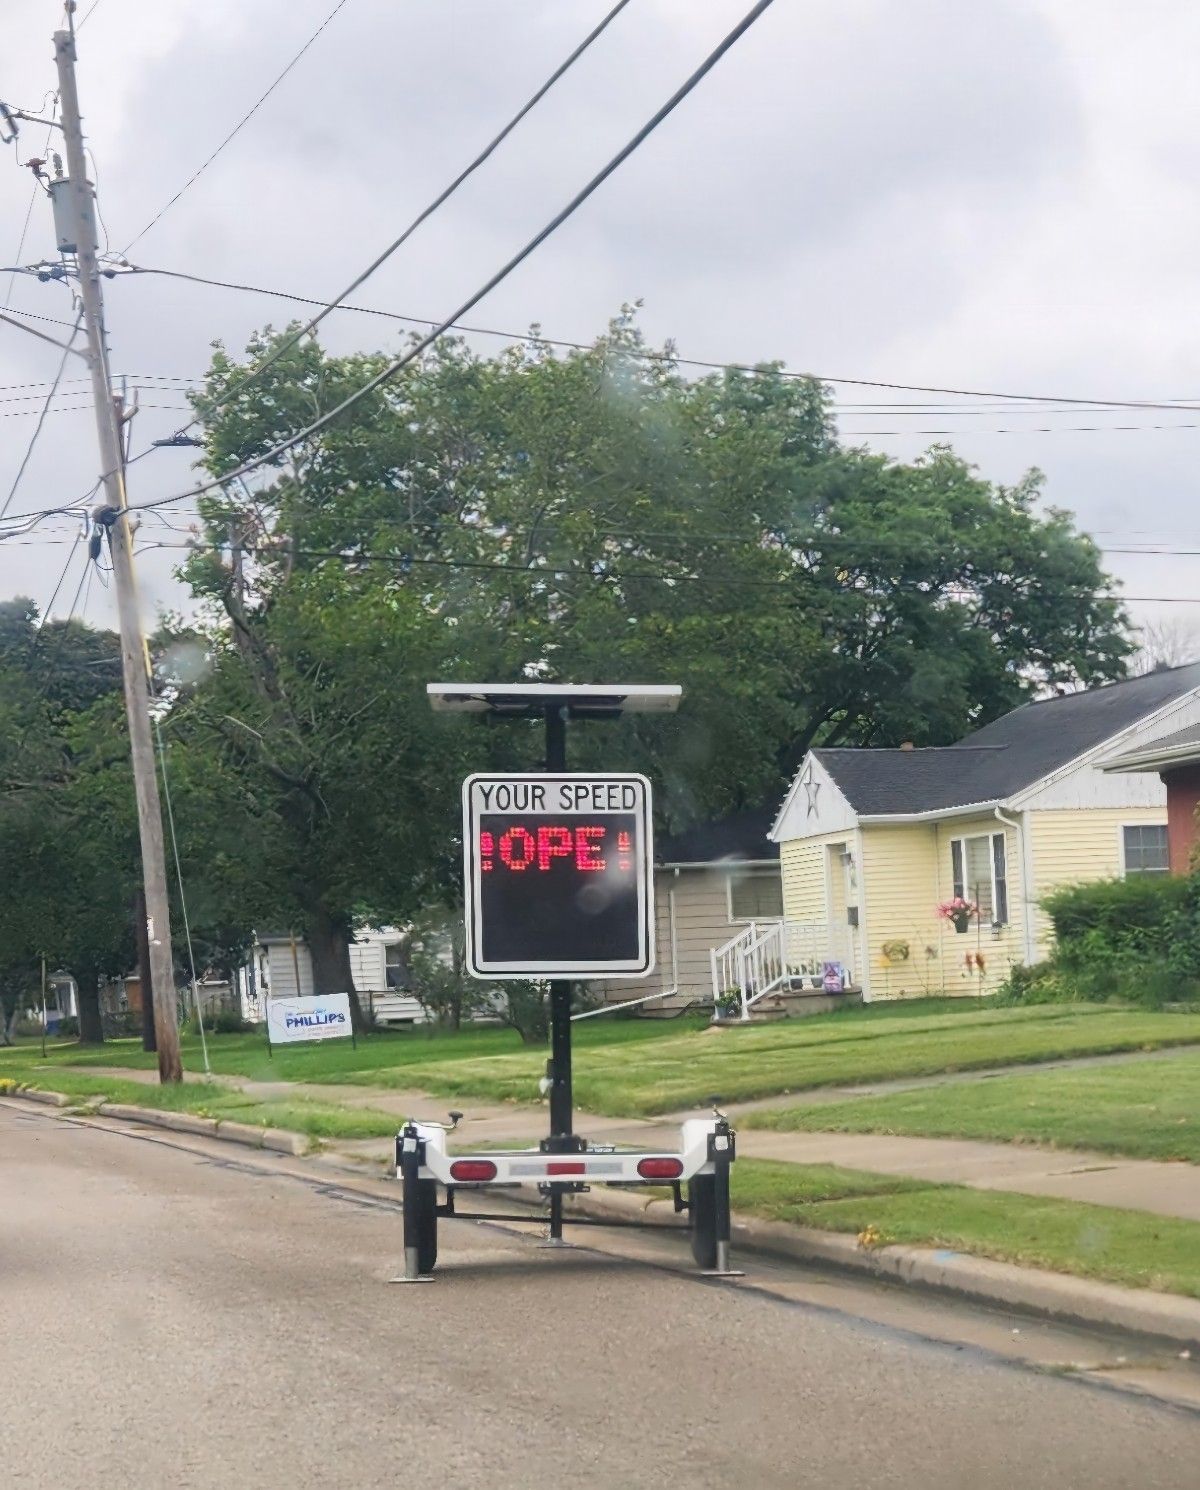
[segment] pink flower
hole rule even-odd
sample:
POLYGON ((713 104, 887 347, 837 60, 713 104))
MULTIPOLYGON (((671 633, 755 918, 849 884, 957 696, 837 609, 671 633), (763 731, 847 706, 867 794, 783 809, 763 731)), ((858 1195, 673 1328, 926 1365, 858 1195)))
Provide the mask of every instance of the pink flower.
POLYGON ((948 901, 938 905, 937 910, 938 915, 955 923, 964 922, 978 916, 979 910, 977 904, 957 896, 948 901))

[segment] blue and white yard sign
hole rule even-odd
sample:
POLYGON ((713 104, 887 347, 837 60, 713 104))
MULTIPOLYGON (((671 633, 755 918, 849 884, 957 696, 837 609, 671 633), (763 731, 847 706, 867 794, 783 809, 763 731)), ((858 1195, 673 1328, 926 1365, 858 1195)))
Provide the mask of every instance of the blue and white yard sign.
POLYGON ((268 1038, 272 1044, 351 1037, 353 1033, 348 993, 330 995, 286 998, 267 1001, 268 1038))

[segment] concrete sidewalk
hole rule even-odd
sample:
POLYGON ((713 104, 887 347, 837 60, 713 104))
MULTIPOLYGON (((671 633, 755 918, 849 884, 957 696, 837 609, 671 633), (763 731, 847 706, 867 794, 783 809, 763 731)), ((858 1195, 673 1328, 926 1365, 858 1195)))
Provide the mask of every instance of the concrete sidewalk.
MULTIPOLYGON (((927 1182, 1053 1197, 1200 1221, 1200 1166, 1128 1158, 1094 1152, 993 1142, 900 1136, 741 1129, 738 1135, 739 1155, 808 1165, 825 1164, 909 1177, 927 1182)), ((399 1122, 410 1116, 444 1122, 451 1107, 465 1113, 453 1146, 468 1152, 473 1145, 526 1147, 537 1143, 548 1132, 546 1104, 512 1104, 443 1097, 416 1090, 245 1079, 221 1076, 212 1078, 256 1101, 305 1101, 392 1113, 399 1122)), ((684 1113, 651 1119, 611 1118, 579 1112, 575 1129, 585 1138, 624 1145, 675 1148, 684 1113)), ((391 1138, 338 1142, 329 1149, 361 1164, 392 1163, 391 1138)), ((798 1105, 808 1097, 822 1101, 828 1093, 821 1091, 728 1106, 735 1125, 738 1113, 778 1104, 798 1105)), ((92 1066, 90 1072, 155 1084, 156 1072, 92 1066)), ((911 1088, 916 1082, 836 1089, 839 1096, 911 1088)), ((987 1079, 982 1072, 920 1083, 987 1079)))

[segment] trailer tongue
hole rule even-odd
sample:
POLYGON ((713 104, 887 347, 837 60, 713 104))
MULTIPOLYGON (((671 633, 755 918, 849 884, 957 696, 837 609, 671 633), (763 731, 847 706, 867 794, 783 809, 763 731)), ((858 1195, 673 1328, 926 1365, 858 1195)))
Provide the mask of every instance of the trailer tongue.
MULTIPOLYGON (((450 1125, 410 1119, 396 1137, 396 1168, 404 1200, 405 1282, 428 1280, 436 1263, 438 1219, 499 1219, 547 1224, 552 1242, 562 1241, 565 1196, 598 1184, 671 1187, 677 1212, 687 1211, 693 1256, 703 1270, 729 1275, 730 1213, 729 1178, 736 1140, 723 1113, 685 1121, 675 1153, 591 1144, 574 1132, 571 1075, 571 978, 595 980, 646 976, 654 967, 654 881, 651 786, 643 776, 604 773, 568 773, 564 767, 567 719, 614 719, 627 712, 674 712, 682 692, 677 686, 430 684, 431 703, 439 711, 486 712, 509 718, 541 717, 545 721, 546 763, 542 773, 479 774, 468 778, 463 787, 464 890, 468 970, 480 979, 550 979, 551 1058, 548 1064, 550 1133, 535 1150, 451 1154, 446 1143, 461 1115, 453 1112, 450 1125), (459 1192, 536 1185, 548 1208, 540 1217, 457 1209, 459 1192)), ((571 1214, 571 1225, 642 1225, 571 1214)))

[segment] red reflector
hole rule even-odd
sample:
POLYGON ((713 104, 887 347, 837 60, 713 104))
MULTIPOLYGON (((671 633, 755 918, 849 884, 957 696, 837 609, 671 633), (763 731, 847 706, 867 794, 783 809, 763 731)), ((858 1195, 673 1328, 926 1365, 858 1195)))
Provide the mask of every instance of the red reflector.
POLYGON ((683 1173, 683 1164, 680 1159, 671 1157, 656 1157, 641 1159, 636 1167, 640 1177, 648 1179, 676 1179, 683 1173))
POLYGON ((584 1162, 566 1161, 552 1161, 547 1163, 546 1170, 547 1175, 573 1175, 586 1173, 586 1166, 584 1162))
POLYGON ((450 1174, 452 1179, 460 1181, 486 1181, 496 1178, 497 1167, 493 1161, 474 1159, 455 1160, 450 1167, 450 1174))

